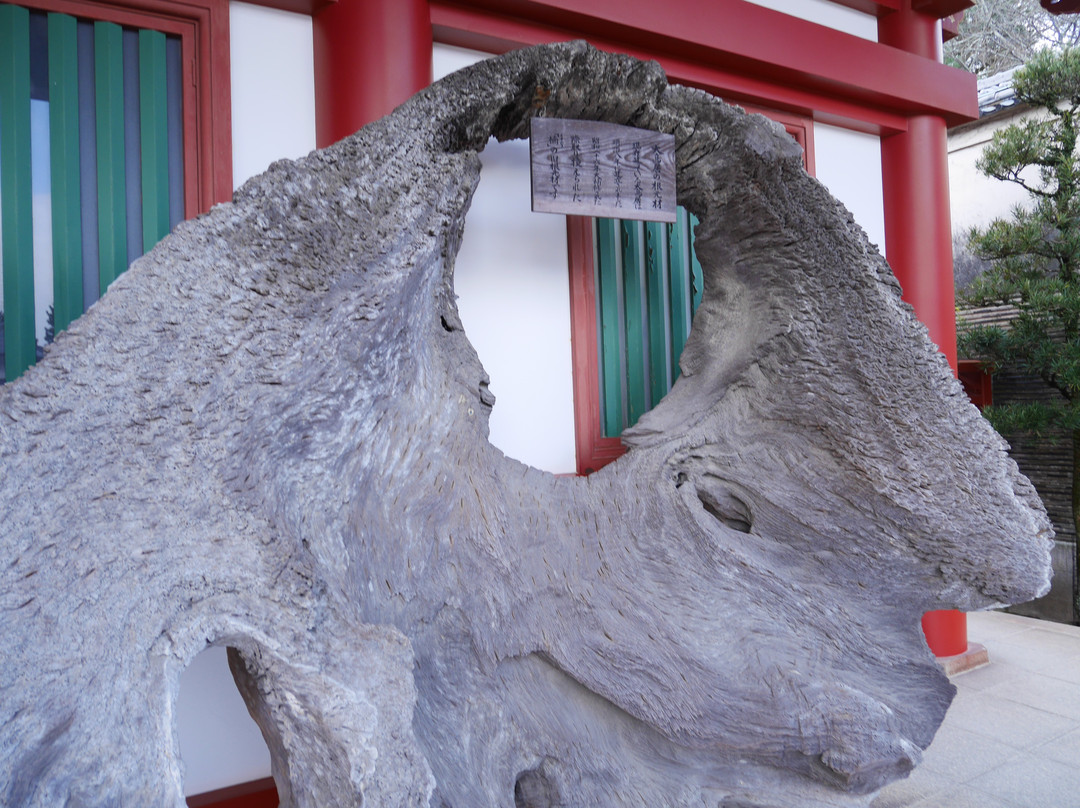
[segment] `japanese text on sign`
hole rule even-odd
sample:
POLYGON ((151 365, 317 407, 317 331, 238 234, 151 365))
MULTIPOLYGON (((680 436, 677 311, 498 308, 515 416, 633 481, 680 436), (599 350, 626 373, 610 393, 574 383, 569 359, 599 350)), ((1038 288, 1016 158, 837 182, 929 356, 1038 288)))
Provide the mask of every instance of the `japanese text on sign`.
POLYGON ((674 149, 674 136, 647 130, 600 122, 550 118, 534 118, 532 122, 531 144, 532 206, 533 211, 673 222, 676 217, 674 149))

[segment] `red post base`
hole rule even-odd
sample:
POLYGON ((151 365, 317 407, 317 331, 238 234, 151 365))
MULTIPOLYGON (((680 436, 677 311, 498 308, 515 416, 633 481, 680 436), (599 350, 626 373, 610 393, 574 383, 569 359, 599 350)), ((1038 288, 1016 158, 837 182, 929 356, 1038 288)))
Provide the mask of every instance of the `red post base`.
POLYGON ((928 644, 932 652, 938 657, 955 656, 966 652, 968 647, 966 614, 956 610, 941 610, 926 613, 922 619, 922 628, 928 644))

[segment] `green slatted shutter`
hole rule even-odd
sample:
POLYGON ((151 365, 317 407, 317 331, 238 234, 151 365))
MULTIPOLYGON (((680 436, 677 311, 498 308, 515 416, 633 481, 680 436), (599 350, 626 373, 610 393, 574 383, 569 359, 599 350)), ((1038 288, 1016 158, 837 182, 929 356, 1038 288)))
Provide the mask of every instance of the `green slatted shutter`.
POLYGON ((698 222, 680 206, 675 224, 599 219, 594 220, 594 256, 601 425, 603 437, 617 437, 657 403, 668 392, 679 374, 677 362, 690 330, 693 315, 702 299, 702 272, 693 250, 693 228, 698 222))
POLYGON ((48 31, 51 183, 54 301, 54 328, 57 332, 64 329, 83 312, 82 225, 80 203, 79 104, 78 87, 77 20, 67 15, 51 13, 48 20, 48 31))
POLYGON ((0 219, 0 237, 2 241, 3 271, 4 354, 6 375, 11 378, 20 374, 35 361, 34 295, 31 164, 29 12, 25 9, 8 5, 0 5, 0 219))
POLYGON ((99 259, 99 294, 104 294, 108 286, 128 266, 127 241, 123 59, 123 29, 114 23, 98 22, 94 24, 97 167, 98 251, 99 259))
POLYGON ((168 130, 166 44, 166 37, 159 32, 143 30, 139 32, 139 59, 142 209, 143 252, 151 250, 170 230, 169 200, 168 130))
POLYGON ((620 313, 623 308, 621 271, 622 257, 619 221, 610 219, 597 219, 594 223, 594 243, 596 247, 596 257, 594 263, 596 269, 597 341, 598 348, 603 434, 609 436, 609 424, 615 426, 625 421, 623 405, 625 372, 625 353, 622 348, 623 328, 620 313))
POLYGON ((662 223, 651 222, 644 225, 646 252, 645 260, 646 266, 647 320, 650 399, 654 406, 670 389, 674 379, 670 361, 671 321, 671 302, 668 257, 666 238, 666 226, 662 223))
POLYGON ((183 204, 181 48, 179 40, 156 31, 128 29, 109 22, 79 20, 64 14, 40 12, 0 3, 0 247, 2 278, 0 286, 0 381, 14 379, 35 362, 42 344, 80 315, 137 256, 153 247, 179 219, 183 204), (35 240, 50 247, 35 253, 35 240), (43 109, 48 118, 47 130, 40 123, 43 109))
POLYGON ((647 309, 648 303, 645 287, 644 267, 645 251, 643 227, 641 221, 622 221, 620 225, 623 245, 622 268, 625 333, 623 345, 625 352, 626 425, 636 423, 639 417, 650 408, 647 380, 649 375, 648 354, 645 348, 647 337, 647 309))

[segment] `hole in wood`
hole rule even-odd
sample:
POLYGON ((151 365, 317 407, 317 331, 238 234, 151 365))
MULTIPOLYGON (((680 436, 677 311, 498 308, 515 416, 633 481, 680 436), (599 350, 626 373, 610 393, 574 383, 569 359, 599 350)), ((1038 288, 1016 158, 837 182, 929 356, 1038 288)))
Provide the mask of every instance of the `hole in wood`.
POLYGON ((227 662, 226 648, 214 646, 199 653, 182 675, 176 706, 177 735, 184 768, 184 790, 187 797, 265 778, 271 775, 270 754, 259 728, 251 717, 234 681, 227 662))

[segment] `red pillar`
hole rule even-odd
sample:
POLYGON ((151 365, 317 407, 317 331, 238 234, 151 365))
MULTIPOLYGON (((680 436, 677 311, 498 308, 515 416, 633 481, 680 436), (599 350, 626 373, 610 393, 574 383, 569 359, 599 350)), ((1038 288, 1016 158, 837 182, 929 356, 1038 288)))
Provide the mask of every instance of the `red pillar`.
POLYGON ((903 290, 903 296, 929 330, 930 335, 956 371, 956 341, 951 222, 949 204, 946 128, 942 117, 918 116, 908 119, 908 131, 882 139, 882 177, 884 189, 885 240, 886 256, 903 290))
MULTIPOLYGON (((928 115, 910 117, 906 131, 882 139, 882 171, 887 258, 903 290, 903 296, 928 329, 931 338, 946 355, 955 372, 957 367, 952 246, 948 176, 946 127, 943 117, 928 115)), ((938 19, 911 10, 911 0, 904 0, 902 9, 879 19, 879 42, 935 60, 940 58, 941 42, 938 19)), ((932 652, 938 656, 951 656, 967 651, 967 616, 956 610, 930 612, 923 617, 923 629, 932 652)))
POLYGON ((383 116, 431 82, 432 32, 428 0, 338 0, 317 14, 313 22, 317 146, 323 147, 351 134, 366 124, 383 116))

